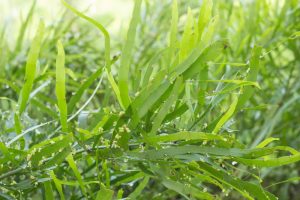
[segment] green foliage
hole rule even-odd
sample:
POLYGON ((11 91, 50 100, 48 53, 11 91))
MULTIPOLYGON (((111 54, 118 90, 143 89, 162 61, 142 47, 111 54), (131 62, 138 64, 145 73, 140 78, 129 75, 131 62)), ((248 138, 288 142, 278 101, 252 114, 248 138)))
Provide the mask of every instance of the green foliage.
POLYGON ((31 20, 38 17, 35 11, 35 0, 21 26, 12 49, 8 44, 12 39, 8 34, 5 27, 1 27, 0 42, 0 110, 2 115, 0 122, 0 198, 5 199, 127 199, 296 199, 300 188, 299 180, 300 140, 298 136, 300 129, 300 88, 299 53, 300 5, 297 0, 271 2, 267 0, 247 1, 221 1, 204 0, 200 6, 197 0, 181 1, 135 0, 127 34, 109 33, 100 20, 89 17, 66 1, 61 0, 61 4, 66 8, 59 21, 50 26, 40 22, 33 40, 25 37, 31 20), (101 32, 104 37, 98 37, 97 28, 101 32), (121 55, 112 55, 120 49, 121 55))
POLYGON ((57 50, 58 52, 56 62, 56 89, 57 103, 59 108, 60 116, 60 121, 62 126, 62 130, 66 133, 68 129, 67 124, 67 108, 66 97, 65 78, 65 54, 63 46, 60 40, 57 43, 57 50))

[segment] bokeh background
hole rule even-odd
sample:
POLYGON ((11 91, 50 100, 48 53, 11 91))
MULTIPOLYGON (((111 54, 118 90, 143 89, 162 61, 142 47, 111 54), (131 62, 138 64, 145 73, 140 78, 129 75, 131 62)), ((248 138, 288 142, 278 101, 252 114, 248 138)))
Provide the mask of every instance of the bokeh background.
MULTIPOLYGON (((106 25, 108 30, 113 32, 117 31, 122 27, 127 25, 123 23, 130 21, 131 11, 133 7, 133 0, 74 0, 73 1, 69 1, 79 9, 83 11, 90 16, 95 19, 99 20, 106 25)), ((24 0, 0 0, 0 21, 13 36, 17 37, 17 31, 15 31, 20 25, 21 20, 19 19, 25 18, 32 4, 32 1, 24 0)), ((33 22, 28 25, 31 26, 37 26, 38 20, 38 16, 44 20, 47 25, 51 25, 51 23, 57 21, 57 17, 63 12, 65 8, 61 4, 60 0, 37 0, 35 12, 35 17, 33 18, 33 22)), ((29 33, 29 37, 35 33, 29 33)), ((34 32, 34 27, 33 29, 29 28, 28 30, 32 30, 34 32)))

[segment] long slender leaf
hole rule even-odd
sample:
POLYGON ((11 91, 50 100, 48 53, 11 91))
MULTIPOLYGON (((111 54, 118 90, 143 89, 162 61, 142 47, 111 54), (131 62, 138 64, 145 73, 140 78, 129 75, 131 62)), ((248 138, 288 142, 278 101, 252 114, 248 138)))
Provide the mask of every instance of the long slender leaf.
POLYGON ((60 40, 57 43, 57 52, 58 50, 56 61, 56 90, 57 102, 60 113, 60 121, 62 126, 62 130, 65 132, 69 131, 68 130, 67 117, 67 110, 66 95, 65 76, 65 54, 64 50, 63 45, 60 40))

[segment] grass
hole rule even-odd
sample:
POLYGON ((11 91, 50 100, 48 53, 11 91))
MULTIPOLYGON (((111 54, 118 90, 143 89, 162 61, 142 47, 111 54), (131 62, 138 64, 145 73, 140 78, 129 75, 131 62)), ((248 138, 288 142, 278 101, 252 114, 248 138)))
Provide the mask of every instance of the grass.
POLYGON ((109 33, 101 20, 91 18, 73 4, 60 0, 66 10, 58 21, 50 25, 41 21, 32 40, 24 33, 32 32, 29 25, 35 17, 35 0, 20 28, 18 38, 11 49, 9 43, 12 39, 5 28, 1 26, 0 43, 0 108, 1 112, 0 129, 0 195, 2 199, 173 199, 293 199, 299 195, 299 132, 300 105, 299 62, 299 22, 300 4, 295 0, 271 3, 266 0, 238 2, 205 0, 199 5, 198 1, 148 1, 136 0, 127 32, 125 28, 119 33, 109 33))

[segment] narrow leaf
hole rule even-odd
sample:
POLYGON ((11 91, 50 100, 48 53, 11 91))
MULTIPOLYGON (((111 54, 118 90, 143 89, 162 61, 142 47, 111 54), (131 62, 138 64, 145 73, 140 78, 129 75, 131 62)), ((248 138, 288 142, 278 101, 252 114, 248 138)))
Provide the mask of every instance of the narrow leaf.
POLYGON ((56 61, 56 92, 57 102, 60 114, 60 121, 62 126, 62 130, 63 132, 67 132, 68 131, 67 118, 67 107, 66 100, 65 71, 65 54, 63 46, 60 40, 57 43, 57 52, 58 50, 56 61))

